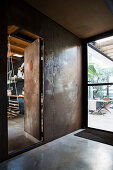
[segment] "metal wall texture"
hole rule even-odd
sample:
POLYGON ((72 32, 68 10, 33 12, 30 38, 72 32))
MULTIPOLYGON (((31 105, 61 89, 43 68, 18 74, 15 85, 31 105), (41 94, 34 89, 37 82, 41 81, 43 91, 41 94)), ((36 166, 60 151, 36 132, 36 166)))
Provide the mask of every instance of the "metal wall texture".
POLYGON ((40 126, 41 128, 40 108, 40 43, 39 39, 37 39, 27 47, 25 48, 24 53, 24 123, 25 131, 37 139, 40 140, 41 131, 40 126))
POLYGON ((16 25, 34 33, 44 38, 45 49, 44 56, 44 143, 67 134, 77 129, 81 128, 82 116, 82 90, 81 86, 82 82, 82 77, 81 75, 82 71, 82 67, 81 40, 46 16, 39 12, 34 9, 22 1, 17 1, 11 0, 8 7, 9 11, 8 12, 8 25, 16 25))

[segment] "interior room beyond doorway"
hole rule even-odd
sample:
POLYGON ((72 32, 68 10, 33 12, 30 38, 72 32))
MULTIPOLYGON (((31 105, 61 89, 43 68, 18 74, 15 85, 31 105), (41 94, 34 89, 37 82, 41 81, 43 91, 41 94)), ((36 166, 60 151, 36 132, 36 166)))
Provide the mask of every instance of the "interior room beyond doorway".
MULTIPOLYGON (((40 125, 40 129, 37 130, 40 131, 40 138, 35 137, 33 134, 28 131, 27 130, 26 124, 29 124, 30 127, 33 126, 33 121, 31 125, 30 121, 26 118, 25 118, 27 108, 27 103, 25 107, 25 83, 24 85, 25 79, 25 68, 27 64, 25 64, 25 57, 24 59, 25 53, 25 49, 27 48, 28 49, 32 47, 34 45, 30 45, 32 44, 37 40, 35 44, 39 41, 39 46, 38 48, 43 50, 43 39, 38 36, 30 32, 18 27, 14 25, 10 25, 12 26, 8 26, 8 43, 7 72, 7 92, 8 102, 7 107, 8 127, 8 152, 10 153, 24 149, 24 148, 37 143, 44 139, 41 135, 43 131, 43 115, 42 117, 43 111, 42 107, 43 103, 43 87, 42 87, 38 90, 42 89, 40 94, 39 95, 39 104, 38 108, 40 111, 38 121, 40 118, 40 122, 38 122, 38 128, 40 125), (40 107, 41 104, 41 109, 40 107)), ((32 75, 32 73, 35 66, 31 58, 32 63, 28 63, 29 65, 29 69, 32 75)), ((32 103, 31 96, 31 95, 35 95, 34 93, 32 94, 32 88, 31 90, 31 94, 29 97, 29 101, 30 99, 32 103)), ((30 118, 28 119, 32 119, 33 115, 33 113, 32 113, 30 118)), ((39 61, 42 56, 40 54, 39 57, 39 61)), ((43 55, 43 52, 39 53, 43 55)), ((27 77, 31 77, 28 74, 27 77)), ((40 70, 40 66, 38 66, 39 68, 40 70)))

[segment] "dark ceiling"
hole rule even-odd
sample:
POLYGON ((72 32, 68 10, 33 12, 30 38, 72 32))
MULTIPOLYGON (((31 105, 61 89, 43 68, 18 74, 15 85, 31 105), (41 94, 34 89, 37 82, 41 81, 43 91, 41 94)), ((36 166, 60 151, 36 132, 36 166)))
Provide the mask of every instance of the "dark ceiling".
POLYGON ((61 25, 68 30, 76 35, 81 38, 86 38, 105 32, 113 29, 113 16, 111 12, 107 7, 104 0, 25 0, 25 1, 38 10, 52 19, 61 25))

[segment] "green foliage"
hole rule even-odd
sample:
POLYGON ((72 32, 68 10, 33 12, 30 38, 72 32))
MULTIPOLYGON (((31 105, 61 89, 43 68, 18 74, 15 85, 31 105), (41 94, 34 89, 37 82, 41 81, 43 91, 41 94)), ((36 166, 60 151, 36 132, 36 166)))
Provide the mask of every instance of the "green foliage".
POLYGON ((88 81, 94 83, 95 82, 96 83, 101 82, 99 83, 104 82, 109 82, 109 78, 112 74, 113 76, 113 68, 108 68, 110 69, 106 68, 108 69, 104 68, 105 69, 100 68, 97 64, 93 63, 89 63, 88 66, 88 81))
POLYGON ((88 68, 88 77, 89 81, 94 81, 95 76, 96 76, 98 80, 98 74, 94 66, 94 63, 89 63, 88 68))
MULTIPOLYGON (((108 69, 104 69, 100 68, 97 64, 93 63, 89 63, 88 68, 88 80, 89 82, 94 83, 94 82, 96 83, 100 82, 98 83, 105 82, 109 82, 109 79, 112 74, 113 74, 113 70, 112 68, 108 69)), ((93 86, 93 92, 94 98, 103 98, 104 96, 104 91, 107 90, 108 86, 106 87, 99 86, 95 86, 94 88, 93 86)), ((89 95, 90 97, 90 94, 89 95)))

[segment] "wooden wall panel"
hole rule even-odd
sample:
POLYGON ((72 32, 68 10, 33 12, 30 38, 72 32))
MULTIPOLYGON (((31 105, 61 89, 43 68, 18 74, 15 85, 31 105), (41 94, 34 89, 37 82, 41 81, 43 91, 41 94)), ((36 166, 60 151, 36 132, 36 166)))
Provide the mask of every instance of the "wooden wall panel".
POLYGON ((82 93, 81 84, 82 79, 81 76, 81 62, 82 58, 81 51, 81 40, 71 33, 66 30, 44 15, 34 9, 28 5, 24 2, 20 1, 14 2, 16 1, 12 0, 9 5, 9 9, 8 22, 9 25, 16 25, 36 34, 44 38, 45 49, 44 70, 44 128, 44 142, 47 142, 62 136, 71 132, 81 127, 82 114, 81 109, 82 105, 81 104, 81 97, 82 93))

